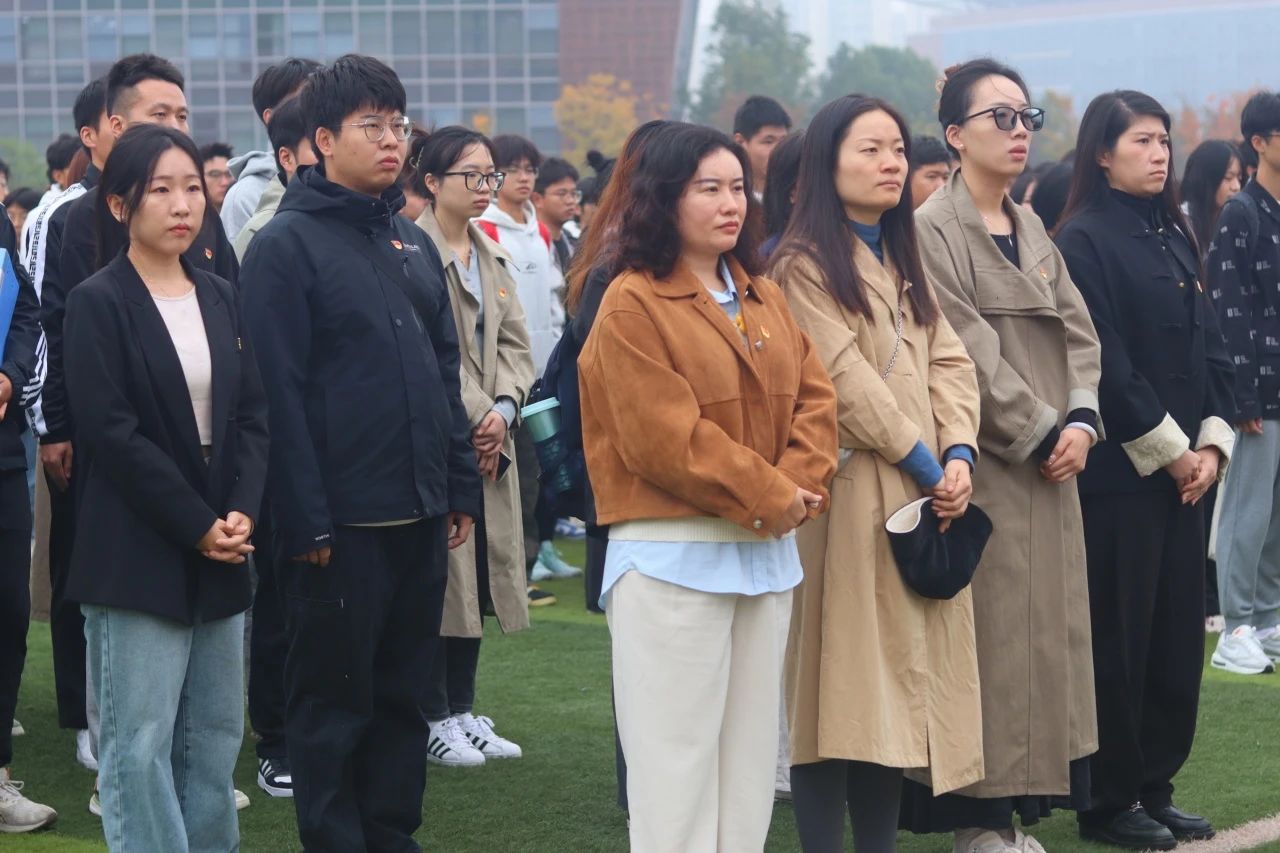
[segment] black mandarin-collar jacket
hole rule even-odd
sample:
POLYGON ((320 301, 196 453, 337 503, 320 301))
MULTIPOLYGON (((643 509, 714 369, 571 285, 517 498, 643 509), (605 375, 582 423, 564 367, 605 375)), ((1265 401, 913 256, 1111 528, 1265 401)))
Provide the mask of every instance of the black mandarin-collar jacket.
POLYGON ((235 293, 226 281, 183 262, 195 288, 209 346, 212 372, 213 445, 206 465, 185 376, 170 334, 150 294, 124 253, 72 291, 67 301, 65 365, 67 394, 76 425, 77 529, 66 595, 77 602, 138 610, 189 624, 223 618, 246 610, 251 602, 248 567, 207 560, 194 547, 218 518, 236 510, 257 521, 264 487, 268 444, 266 405, 252 349, 242 331, 235 293))
POLYGON ((455 510, 478 518, 481 510, 481 483, 470 438, 470 426, 461 401, 457 334, 440 258, 429 236, 398 212, 404 196, 395 186, 376 199, 328 181, 320 167, 302 169, 287 188, 276 216, 254 237, 241 266, 240 285, 244 294, 246 323, 258 352, 270 410, 272 438, 268 494, 282 549, 292 557, 330 544, 335 526, 430 518, 455 510), (428 315, 419 317, 403 286, 415 287, 428 315), (389 277, 388 270, 403 274, 404 284, 389 277))
POLYGON ((1145 477, 1134 462, 1171 430, 1165 416, 1171 417, 1193 448, 1220 442, 1202 440, 1212 417, 1223 429, 1234 408, 1232 393, 1233 372, 1216 316, 1201 283, 1198 258, 1191 242, 1149 202, 1110 189, 1061 226, 1055 238, 1073 279, 1085 298, 1102 345, 1101 417, 1108 429, 1108 440, 1093 448, 1079 482, 1082 494, 1176 489, 1173 479, 1160 468, 1145 477))

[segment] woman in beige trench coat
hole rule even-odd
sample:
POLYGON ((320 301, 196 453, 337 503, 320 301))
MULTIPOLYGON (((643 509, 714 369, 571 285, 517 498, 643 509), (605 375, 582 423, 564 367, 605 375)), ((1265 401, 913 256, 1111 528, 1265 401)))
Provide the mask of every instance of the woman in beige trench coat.
POLYGON ((504 633, 528 627, 525 564, 514 444, 511 431, 534 377, 524 313, 517 299, 515 283, 507 268, 511 258, 469 221, 483 211, 500 180, 495 170, 491 144, 484 135, 456 126, 414 136, 410 159, 415 169, 414 183, 432 201, 416 222, 432 240, 441 257, 459 339, 462 395, 484 481, 484 511, 473 537, 449 555, 449 574, 441 632, 424 710, 431 728, 427 760, 446 766, 475 766, 490 758, 517 758, 522 754, 517 745, 495 733, 490 718, 472 714, 483 616, 491 606, 504 633))
POLYGON ((975 783, 983 777, 979 693, 970 593, 966 588, 950 601, 924 599, 904 585, 883 527, 886 517, 922 495, 932 495, 944 520, 962 514, 968 502, 970 465, 977 445, 978 391, 971 360, 938 308, 921 270, 912 230, 910 193, 906 192, 908 131, 902 119, 880 100, 846 95, 818 112, 806 134, 797 194, 801 200, 774 259, 771 275, 782 285, 798 324, 811 338, 836 387, 842 463, 831 486, 831 511, 797 533, 805 578, 794 603, 785 679, 792 752, 792 794, 804 853, 841 851, 845 807, 852 816, 857 850, 892 850, 897 829, 898 797, 904 768, 918 768, 939 791, 975 783))
POLYGON ((983 397, 975 498, 995 525, 972 585, 982 691, 985 779, 947 798, 908 785, 902 823, 917 832, 956 832, 956 852, 1040 851, 1039 843, 1013 826, 1015 813, 1024 827, 1047 815, 1052 796, 1075 808, 1088 807, 1088 756, 1097 749, 1088 590, 1081 511, 1075 480, 1101 427, 1098 419, 1099 343, 1086 306, 1038 218, 1010 200, 1004 188, 1022 169, 1039 118, 1017 73, 985 60, 953 68, 942 93, 940 115, 948 143, 961 159, 961 169, 915 213, 923 262, 936 286, 940 305, 975 361, 983 397))

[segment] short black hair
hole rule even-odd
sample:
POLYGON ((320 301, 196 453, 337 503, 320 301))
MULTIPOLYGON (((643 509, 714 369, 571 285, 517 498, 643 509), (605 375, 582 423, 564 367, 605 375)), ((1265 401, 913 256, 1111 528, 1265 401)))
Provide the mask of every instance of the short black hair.
POLYGON ((500 169, 518 164, 523 160, 527 160, 532 168, 540 169, 542 162, 542 156, 534 143, 525 137, 512 134, 498 135, 492 139, 495 152, 496 164, 500 169))
POLYGON ((1250 139, 1242 139, 1237 145, 1242 167, 1246 172, 1251 171, 1256 171, 1259 167, 1259 156, 1257 151, 1253 147, 1250 139))
POLYGON ((1251 148, 1253 135, 1265 136, 1272 132, 1280 132, 1280 92, 1258 92, 1249 98, 1242 111, 1240 120, 1243 139, 1251 148))
POLYGON ((346 54, 328 65, 315 69, 299 98, 302 112, 307 121, 308 137, 314 142, 318 129, 326 128, 336 135, 340 135, 344 118, 362 108, 397 111, 403 114, 406 110, 407 98, 404 86, 392 68, 374 57, 355 54, 346 54))
POLYGON ((229 159, 233 157, 233 149, 228 143, 222 142, 213 142, 200 147, 199 152, 202 164, 208 161, 219 157, 229 159))
POLYGON ((310 59, 291 57, 279 63, 268 66, 257 77, 252 88, 252 100, 255 111, 261 121, 266 111, 274 109, 303 85, 312 73, 321 67, 320 63, 310 59))
POLYGON ((912 139, 912 149, 909 167, 911 173, 924 166, 942 163, 950 164, 951 157, 944 143, 937 138, 929 135, 915 135, 912 139))
POLYGON ((65 133, 58 136, 46 149, 47 176, 49 181, 53 181, 53 172, 66 169, 70 164, 76 153, 82 146, 81 142, 78 137, 65 133))
POLYGON ((73 120, 77 131, 86 127, 96 128, 102 116, 106 110, 107 80, 105 76, 90 82, 79 92, 73 106, 73 120))
POLYGON ((761 95, 752 95, 735 112, 733 126, 734 133, 739 134, 748 141, 757 134, 761 128, 768 126, 781 126, 787 130, 791 129, 792 123, 789 115, 778 101, 770 97, 761 95))
POLYGON ((539 168, 538 176, 535 181, 534 191, 542 194, 550 186, 570 178, 576 184, 580 177, 578 171, 566 160, 556 157, 545 159, 539 168))
POLYGON ((117 61, 108 72, 107 77, 106 109, 109 115, 118 115, 119 100, 126 91, 147 80, 159 80, 173 84, 181 89, 185 89, 185 80, 180 70, 170 61, 153 54, 133 54, 117 61))
POLYGON ((29 187, 23 187, 12 191, 3 201, 3 205, 7 208, 17 206, 28 212, 32 210, 39 204, 41 197, 41 193, 29 187))
POLYGON ((275 156, 278 168, 282 168, 279 163, 278 152, 282 147, 294 152, 298 150, 302 142, 308 138, 308 128, 302 109, 300 96, 287 98, 273 107, 270 120, 267 125, 268 136, 273 156, 275 156))

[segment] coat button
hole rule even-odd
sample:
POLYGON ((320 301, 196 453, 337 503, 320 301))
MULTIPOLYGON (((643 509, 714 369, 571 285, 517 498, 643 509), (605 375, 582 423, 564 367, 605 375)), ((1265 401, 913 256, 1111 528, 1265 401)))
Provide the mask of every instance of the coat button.
POLYGON ((400 327, 402 327, 403 324, 401 319, 397 318, 394 321, 395 326, 400 327))
POLYGON ((1186 285, 1184 281, 1180 281, 1178 284, 1179 289, 1180 288, 1185 288, 1186 285))
POLYGON ((753 522, 752 527, 757 530, 762 529, 763 523, 761 519, 757 519, 753 522))

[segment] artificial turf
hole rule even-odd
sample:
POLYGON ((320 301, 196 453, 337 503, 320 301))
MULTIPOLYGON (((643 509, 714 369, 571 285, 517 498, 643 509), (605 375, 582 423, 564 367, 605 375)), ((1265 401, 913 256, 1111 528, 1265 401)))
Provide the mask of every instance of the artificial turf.
MULTIPOLYGON (((553 581, 541 585, 559 596, 557 605, 533 609, 531 630, 503 637, 493 620, 488 620, 479 673, 477 712, 494 718, 498 732, 522 745, 523 759, 494 762, 477 769, 444 769, 429 764, 420 843, 431 853, 601 853, 627 850, 625 817, 615 804, 608 634, 603 617, 584 610, 582 581, 553 581)), ((1207 815, 1222 829, 1280 812, 1280 676, 1234 677, 1206 667, 1195 751, 1177 780, 1177 804, 1207 815)), ((60 818, 52 830, 20 836, 0 836, 3 853, 75 853, 105 850, 98 820, 86 811, 94 777, 74 762, 74 734, 57 729, 48 625, 33 622, 18 714, 29 734, 15 740, 14 776, 27 782, 27 794, 58 809, 60 818)), ((257 788, 253 740, 246 734, 235 781, 253 802, 241 815, 242 849, 248 853, 299 851, 292 800, 271 798, 257 788)), ((1108 849, 1079 840, 1071 814, 1059 813, 1032 831, 1051 853, 1108 849)), ((769 853, 799 850, 790 803, 778 803, 767 847, 769 853)), ((903 833, 898 848, 907 853, 950 852, 951 836, 918 837, 903 833)), ((581 565, 581 544, 562 543, 567 558, 581 565)))

